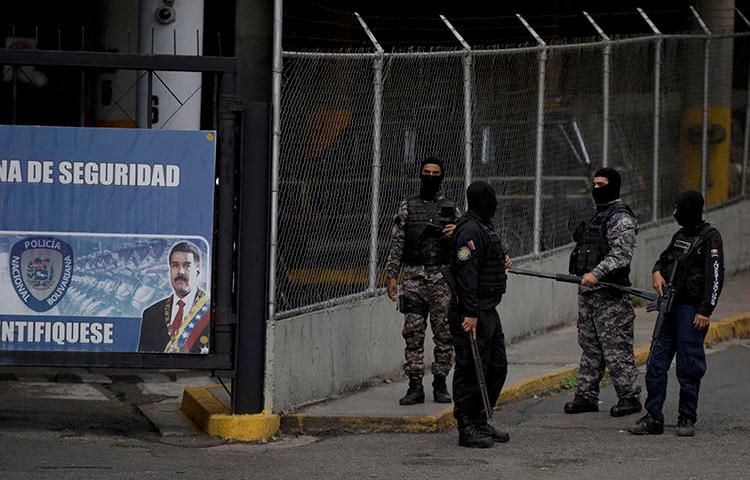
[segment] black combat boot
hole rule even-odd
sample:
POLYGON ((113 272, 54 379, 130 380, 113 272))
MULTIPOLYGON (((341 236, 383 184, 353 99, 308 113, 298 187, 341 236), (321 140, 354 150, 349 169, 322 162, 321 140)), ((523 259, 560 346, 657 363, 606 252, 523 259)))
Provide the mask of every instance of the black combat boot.
POLYGON ((405 396, 399 400, 399 405, 412 405, 422 403, 425 401, 425 396, 422 383, 422 377, 416 376, 410 376, 409 386, 407 392, 405 396))
POLYGON ((485 415, 482 415, 478 417, 474 417, 473 422, 474 424, 480 432, 492 438, 494 442, 499 443, 507 443, 510 439, 510 435, 506 432, 500 431, 490 424, 488 422, 485 415))
POLYGON ((663 422, 659 422, 648 414, 639 419, 636 424, 628 429, 629 432, 636 435, 653 435, 662 434, 664 430, 663 422))
POLYGON ((691 437, 695 435, 694 421, 690 419, 680 417, 679 419, 678 417, 677 435, 682 436, 691 437))
POLYGON ((495 442, 492 437, 481 430, 472 422, 470 418, 464 417, 457 418, 459 437, 459 445, 464 447, 473 448, 488 448, 493 446, 495 442))
POLYGON ((441 376, 435 375, 432 383, 433 389, 433 398, 436 403, 451 403, 452 399, 448 391, 446 383, 446 376, 441 376))
POLYGON ((598 402, 595 400, 590 400, 579 396, 575 396, 573 400, 565 404, 564 408, 565 414, 574 414, 590 412, 599 412, 598 402))
POLYGON ((642 408, 641 402, 637 396, 632 396, 634 397, 620 398, 617 404, 613 406, 610 410, 610 415, 613 417, 619 417, 634 414, 640 412, 642 408))

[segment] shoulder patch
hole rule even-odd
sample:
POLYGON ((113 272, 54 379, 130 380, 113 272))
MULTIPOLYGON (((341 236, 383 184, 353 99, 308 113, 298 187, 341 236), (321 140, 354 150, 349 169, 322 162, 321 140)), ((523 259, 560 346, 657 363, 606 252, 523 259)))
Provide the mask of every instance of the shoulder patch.
POLYGON ((715 248, 710 250, 711 257, 719 257, 719 250, 715 248))
POLYGON ((459 261, 464 261, 468 260, 471 256, 472 252, 468 246, 463 246, 458 249, 457 253, 457 257, 459 261))

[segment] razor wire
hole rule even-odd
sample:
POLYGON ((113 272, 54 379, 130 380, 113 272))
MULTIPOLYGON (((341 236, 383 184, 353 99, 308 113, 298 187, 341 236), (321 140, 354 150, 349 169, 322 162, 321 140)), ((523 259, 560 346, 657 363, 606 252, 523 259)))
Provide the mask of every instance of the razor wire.
POLYGON ((497 193, 499 206, 495 221, 513 258, 534 254, 537 148, 537 129, 542 118, 540 253, 570 244, 575 227, 594 212, 590 192, 593 172, 603 164, 605 144, 609 166, 619 169, 623 178, 622 199, 633 208, 642 225, 669 218, 678 191, 705 188, 709 207, 742 196, 742 174, 748 152, 747 119, 750 37, 746 34, 708 36, 682 34, 611 40, 587 39, 583 43, 487 50, 376 53, 285 52, 282 79, 277 275, 277 319, 379 292, 385 281, 384 272, 394 215, 401 201, 419 193, 418 166, 423 158, 433 155, 445 161, 444 193, 463 207, 466 175, 488 181, 497 193), (382 68, 381 115, 375 113, 375 68, 382 68), (380 164, 373 169, 375 124, 380 128, 380 164), (377 259, 374 290, 368 281, 372 248, 377 259), (378 177, 379 192, 377 202, 372 199, 373 174, 378 177), (539 94, 543 94, 543 117, 538 117, 539 94), (469 71, 464 68, 466 56, 471 55, 469 71), (605 54, 609 71, 606 89, 605 54), (709 123, 703 128, 704 111, 709 123), (472 157, 466 158, 466 142, 472 157), (539 62, 544 49, 546 61, 539 62))

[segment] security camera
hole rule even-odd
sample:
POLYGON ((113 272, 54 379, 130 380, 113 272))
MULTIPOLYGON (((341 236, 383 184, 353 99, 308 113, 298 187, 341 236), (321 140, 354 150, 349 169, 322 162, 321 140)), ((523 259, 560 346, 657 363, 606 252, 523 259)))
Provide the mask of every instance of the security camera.
POLYGON ((176 12, 174 8, 168 4, 173 2, 164 1, 164 4, 158 7, 155 12, 155 17, 158 22, 164 25, 170 24, 175 22, 176 18, 176 12))

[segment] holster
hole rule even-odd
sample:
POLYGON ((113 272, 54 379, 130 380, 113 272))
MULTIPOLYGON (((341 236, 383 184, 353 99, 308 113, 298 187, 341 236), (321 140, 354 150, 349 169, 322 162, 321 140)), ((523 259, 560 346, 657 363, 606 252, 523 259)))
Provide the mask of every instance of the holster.
POLYGON ((401 294, 398 298, 398 310, 403 314, 418 314, 426 317, 429 312, 429 305, 420 299, 409 296, 406 294, 401 294))

